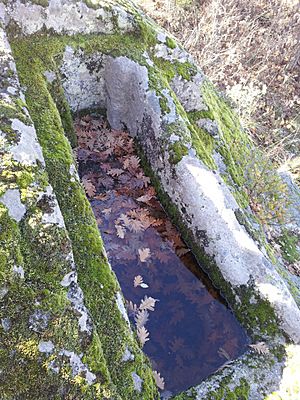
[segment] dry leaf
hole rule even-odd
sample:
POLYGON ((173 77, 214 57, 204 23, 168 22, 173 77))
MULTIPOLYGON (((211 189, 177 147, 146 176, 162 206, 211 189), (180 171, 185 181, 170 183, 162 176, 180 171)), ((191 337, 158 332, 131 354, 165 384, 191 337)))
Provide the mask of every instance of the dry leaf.
POLYGON ((105 208, 107 209, 103 209, 102 212, 105 216, 111 215, 110 214, 112 210, 111 208, 105 208))
POLYGON ((139 257, 141 262, 146 262, 146 261, 149 257, 150 259, 151 253, 149 248, 140 248, 142 249, 138 249, 139 257))
POLYGON ((114 169, 110 169, 107 173, 113 177, 117 177, 121 175, 123 172, 124 174, 124 170, 117 168, 112 168, 114 169))
POLYGON ((141 310, 136 313, 135 320, 137 328, 140 328, 146 324, 149 318, 149 314, 148 311, 144 310, 141 310))
POLYGON ((136 233, 144 230, 144 227, 142 222, 138 220, 131 219, 129 225, 129 229, 134 232, 136 233))
POLYGON ((136 287, 140 286, 141 283, 143 283, 143 279, 141 275, 138 275, 134 277, 134 287, 136 287))
POLYGON ((145 289, 146 288, 150 287, 149 286, 143 282, 143 279, 141 275, 137 275, 139 276, 135 276, 134 281, 134 287, 138 287, 139 286, 145 289))
POLYGON ((141 327, 137 329, 137 335, 140 342, 142 346, 143 347, 146 342, 150 340, 149 337, 149 333, 145 327, 143 326, 141 326, 141 327))
POLYGON ((117 231, 117 236, 122 239, 126 238, 125 237, 125 233, 126 231, 124 227, 119 225, 115 225, 115 227, 117 231))
POLYGON ((138 308, 136 304, 135 304, 131 301, 126 301, 126 305, 128 312, 129 315, 131 316, 135 316, 138 310, 138 308))
POLYGON ((179 257, 181 257, 191 251, 190 250, 190 249, 185 248, 181 248, 177 250, 176 251, 176 255, 179 257))
POLYGON ((155 371, 153 371, 153 375, 156 385, 159 389, 164 390, 165 384, 163 376, 162 378, 159 372, 155 371))
POLYGON ((141 310, 145 310, 154 311, 155 303, 160 300, 149 297, 145 295, 144 299, 142 300, 140 305, 139 308, 141 310))
POLYGON ((82 181, 85 191, 89 197, 93 197, 95 195, 96 191, 95 187, 89 179, 83 178, 82 181))
POLYGON ((96 199, 102 201, 104 201, 108 199, 108 194, 104 194, 102 193, 94 197, 96 199))
POLYGON ((150 201, 153 197, 151 194, 146 194, 142 196, 141 196, 136 199, 137 201, 146 203, 150 201))
POLYGON ((231 360, 231 358, 229 354, 228 354, 224 348, 220 347, 218 351, 218 355, 225 358, 229 361, 231 360))
POLYGON ((259 343, 249 345, 253 350, 260 354, 267 354, 269 353, 269 349, 265 342, 257 342, 259 343))
POLYGON ((136 156, 133 155, 129 157, 124 161, 123 166, 125 169, 129 169, 136 170, 138 168, 139 168, 140 159, 136 156))
POLYGON ((178 337, 174 337, 172 341, 171 341, 169 346, 172 352, 176 353, 176 352, 184 347, 184 342, 182 338, 178 337))

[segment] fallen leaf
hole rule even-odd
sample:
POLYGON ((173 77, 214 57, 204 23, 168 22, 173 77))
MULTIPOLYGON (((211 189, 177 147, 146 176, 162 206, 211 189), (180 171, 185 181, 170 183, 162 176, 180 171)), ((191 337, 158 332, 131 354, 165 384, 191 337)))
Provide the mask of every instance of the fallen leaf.
POLYGON ((179 257, 181 257, 191 251, 190 250, 190 249, 185 248, 181 248, 176 250, 176 255, 179 257))
POLYGON ((149 248, 140 248, 142 249, 138 249, 139 257, 141 262, 146 262, 147 259, 151 257, 151 253, 149 248))
POLYGON ((149 286, 143 282, 143 277, 140 275, 136 276, 135 275, 134 282, 134 287, 138 287, 139 286, 145 289, 146 288, 150 287, 149 286))
POLYGON ((93 197, 95 195, 96 191, 95 187, 91 181, 89 179, 83 178, 82 181, 85 191, 89 197, 93 197))
POLYGON ((142 300, 140 305, 139 308, 141 310, 145 310, 154 311, 155 304, 158 300, 151 297, 149 297, 145 295, 144 299, 142 300))
POLYGON ((123 166, 126 169, 130 169, 135 170, 139 168, 140 159, 136 156, 133 155, 129 157, 124 161, 123 166))
POLYGON ((136 304, 131 301, 126 301, 126 305, 128 312, 129 315, 131 316, 135 316, 138 310, 138 306, 136 304))
POLYGON ((137 328, 140 328, 146 324, 149 318, 149 314, 148 311, 144 310, 141 310, 136 313, 135 320, 137 328))
POLYGON ((141 327, 137 329, 137 335, 140 342, 142 346, 143 347, 146 342, 150 340, 149 336, 149 332, 147 330, 144 326, 141 326, 141 327))
POLYGON ((124 170, 118 168, 114 168, 110 170, 107 173, 113 177, 117 177, 121 175, 123 172, 124 174, 124 170))
POLYGON ((125 233, 126 231, 124 227, 119 225, 115 225, 115 227, 117 231, 117 236, 122 239, 126 238, 125 237, 125 233))
POLYGON ((159 389, 164 390, 165 385, 164 378, 161 376, 159 372, 155 371, 153 371, 153 375, 156 385, 159 389))
POLYGON ((138 275, 134 277, 134 287, 136 287, 140 286, 141 283, 143 283, 143 277, 140 275, 138 275))
POLYGON ((227 359, 229 362, 231 359, 231 358, 229 354, 221 347, 220 347, 218 351, 218 355, 221 357, 223 357, 227 359))
POLYGON ((96 199, 102 201, 104 201, 108 199, 108 195, 106 194, 107 193, 103 194, 102 193, 94 197, 96 199))
POLYGON ((150 201, 153 197, 152 195, 146 194, 142 196, 141 196, 136 199, 137 201, 146 203, 150 201))
POLYGON ((105 208, 107 209, 103 209, 102 212, 105 216, 111 215, 110 214, 112 210, 111 208, 105 208))
POLYGON ((269 349, 265 342, 259 342, 255 344, 250 344, 249 347, 250 347, 255 351, 260 354, 267 354, 269 353, 269 349))

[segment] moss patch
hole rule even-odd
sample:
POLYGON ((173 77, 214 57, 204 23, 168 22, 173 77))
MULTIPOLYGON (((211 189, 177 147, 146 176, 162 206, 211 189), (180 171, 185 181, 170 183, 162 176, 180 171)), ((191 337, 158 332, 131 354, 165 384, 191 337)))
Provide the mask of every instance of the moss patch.
POLYGON ((283 231, 282 235, 278 238, 278 242, 281 248, 283 257, 287 262, 292 263, 296 262, 300 260, 300 255, 297 245, 298 247, 299 241, 299 237, 293 234, 287 230, 283 230, 283 231))

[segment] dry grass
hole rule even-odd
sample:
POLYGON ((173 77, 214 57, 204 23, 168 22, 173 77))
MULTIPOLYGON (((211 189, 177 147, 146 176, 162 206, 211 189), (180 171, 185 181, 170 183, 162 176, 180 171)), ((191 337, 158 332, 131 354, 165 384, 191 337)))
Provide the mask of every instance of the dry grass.
POLYGON ((190 52, 209 78, 231 99, 241 118, 243 124, 257 143, 264 148, 271 158, 279 165, 288 165, 299 178, 300 174, 300 6, 298 0, 168 0, 164 1, 154 0, 136 0, 137 3, 161 25, 174 34, 184 46, 190 52))

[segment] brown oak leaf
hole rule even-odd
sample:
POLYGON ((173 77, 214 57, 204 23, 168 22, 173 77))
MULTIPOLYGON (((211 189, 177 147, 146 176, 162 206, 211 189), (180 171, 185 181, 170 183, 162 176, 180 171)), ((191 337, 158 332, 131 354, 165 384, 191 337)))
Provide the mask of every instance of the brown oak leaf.
POLYGON ((153 371, 153 375, 156 385, 160 390, 164 390, 165 384, 164 379, 160 374, 159 372, 155 371, 153 371))
POLYGON ((92 182, 88 179, 87 178, 83 178, 82 181, 85 191, 89 197, 93 197, 95 195, 96 191, 95 187, 92 182))
POLYGON ((151 253, 149 248, 140 248, 142 249, 138 249, 138 251, 139 257, 141 262, 145 262, 151 257, 151 253))
POLYGON ((149 336, 149 332, 147 330, 144 326, 142 326, 137 329, 137 335, 140 342, 142 346, 143 347, 146 342, 150 340, 149 336))

